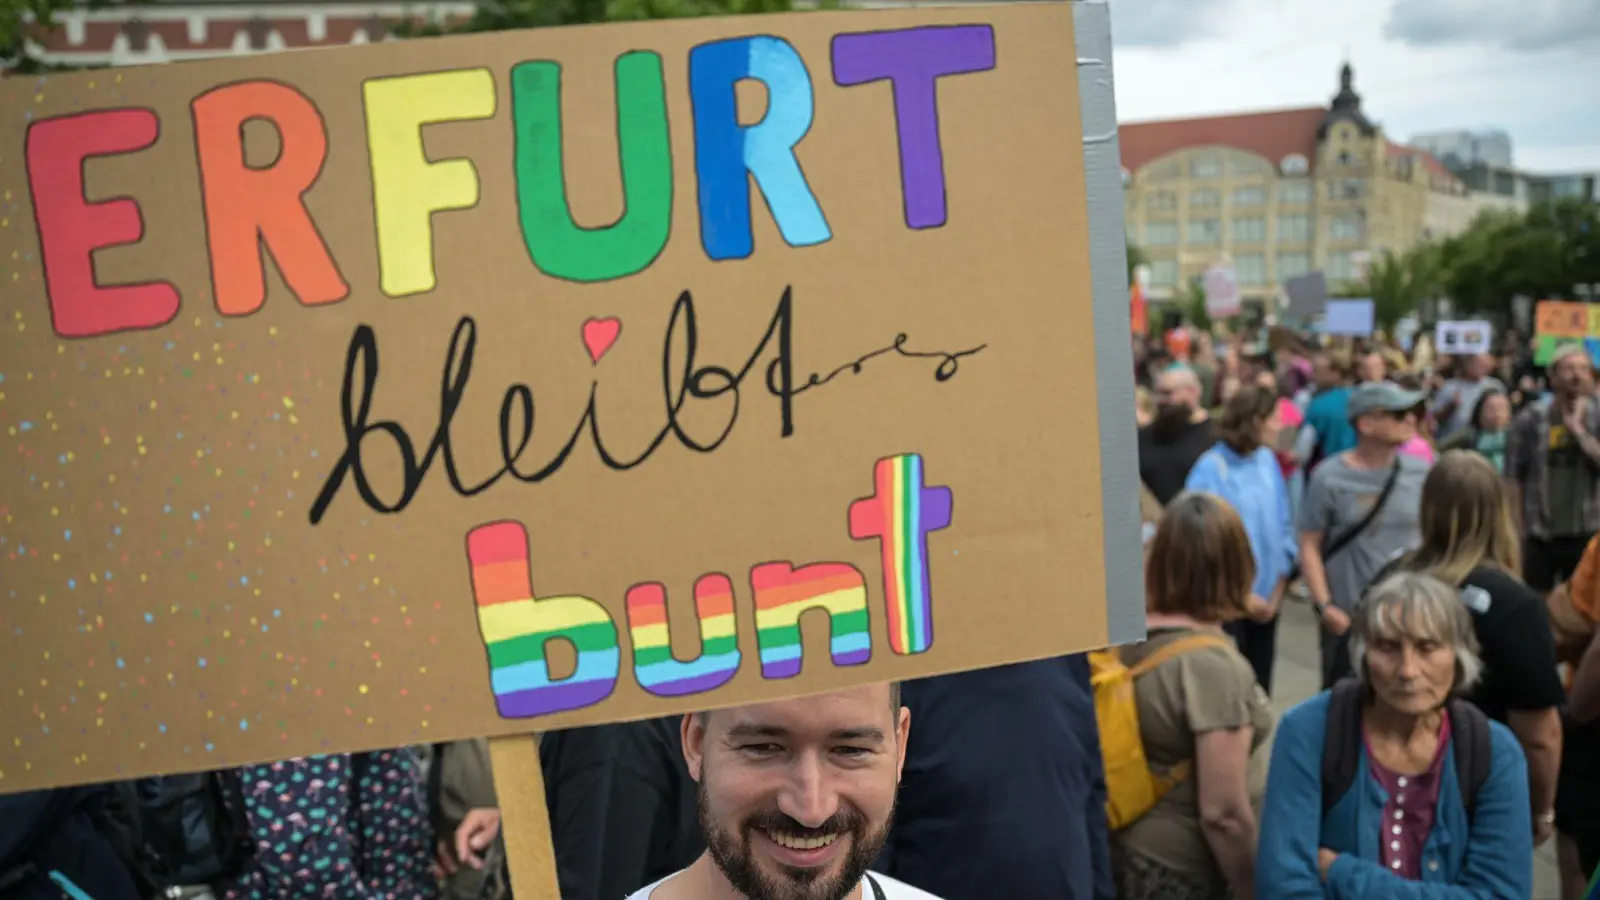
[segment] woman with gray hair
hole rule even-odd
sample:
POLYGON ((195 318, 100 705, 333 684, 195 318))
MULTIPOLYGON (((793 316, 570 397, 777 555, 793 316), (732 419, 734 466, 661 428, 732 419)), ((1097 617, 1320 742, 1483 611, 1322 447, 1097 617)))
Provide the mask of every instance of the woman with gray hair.
POLYGON ((1525 757, 1512 732, 1460 698, 1483 673, 1471 617, 1454 588, 1425 573, 1400 573, 1376 583, 1356 609, 1352 620, 1351 657, 1357 674, 1290 710, 1282 719, 1271 758, 1256 869, 1256 894, 1263 897, 1386 900, 1440 898, 1526 900, 1532 893, 1532 834, 1525 757))

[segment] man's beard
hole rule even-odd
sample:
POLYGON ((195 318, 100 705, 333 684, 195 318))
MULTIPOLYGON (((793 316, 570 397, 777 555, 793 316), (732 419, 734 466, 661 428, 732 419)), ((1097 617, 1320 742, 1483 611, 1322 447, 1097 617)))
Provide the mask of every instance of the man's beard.
POLYGON ((775 809, 756 814, 742 822, 737 833, 726 832, 712 818, 708 804, 705 775, 697 785, 697 817, 711 857, 730 884, 748 900, 844 900, 859 883, 885 844, 893 821, 893 810, 877 832, 868 833, 865 819, 858 811, 842 808, 817 828, 807 828, 775 809), (851 845, 835 875, 825 876, 830 867, 808 869, 778 865, 783 875, 775 878, 760 867, 751 844, 752 833, 757 829, 801 836, 839 835, 838 840, 850 839, 851 845))
POLYGON ((1159 407, 1150 427, 1151 436, 1159 443, 1164 443, 1180 435, 1193 419, 1194 409, 1186 404, 1179 404, 1159 407))

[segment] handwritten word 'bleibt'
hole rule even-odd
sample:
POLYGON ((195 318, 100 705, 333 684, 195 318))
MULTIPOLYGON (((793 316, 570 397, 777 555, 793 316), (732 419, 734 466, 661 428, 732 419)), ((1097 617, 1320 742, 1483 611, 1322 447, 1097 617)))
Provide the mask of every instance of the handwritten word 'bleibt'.
MULTIPOLYGON (((305 305, 331 304, 349 297, 351 286, 304 203, 330 154, 330 128, 312 97, 277 80, 243 80, 211 88, 190 103, 213 292, 218 312, 237 317, 258 311, 266 298, 265 248, 290 291, 305 305), (263 121, 276 129, 280 149, 273 164, 257 168, 246 161, 243 124, 263 121)), ((522 241, 535 268, 552 277, 585 284, 626 277, 650 267, 666 248, 673 218, 674 169, 662 56, 640 49, 615 59, 616 124, 623 198, 620 218, 606 227, 582 227, 571 217, 563 155, 562 65, 549 59, 521 62, 509 71, 510 125, 514 136, 513 184, 491 190, 515 190, 522 241)), ((689 50, 688 73, 701 248, 712 261, 748 258, 753 253, 751 181, 755 182, 789 247, 813 246, 832 240, 832 231, 795 151, 813 126, 816 99, 811 75, 801 54, 782 37, 763 35, 715 40, 689 50), (735 86, 746 79, 765 85, 768 107, 760 122, 741 124, 735 86)), ((54 329, 62 337, 82 337, 161 327, 177 316, 181 292, 167 279, 108 286, 97 281, 92 258, 96 250, 142 241, 145 226, 138 201, 129 196, 93 203, 84 194, 87 159, 137 153, 191 129, 166 127, 152 108, 119 108, 43 118, 28 128, 25 157, 54 329)), ((440 124, 494 118, 501 93, 489 68, 469 68, 367 79, 361 85, 381 291, 392 298, 435 290, 434 214, 475 208, 482 193, 478 170, 469 159, 430 160, 421 133, 440 124)), ((940 227, 948 214, 936 84, 943 77, 993 70, 996 56, 991 25, 957 25, 839 34, 830 42, 832 80, 841 88, 883 81, 891 83, 906 225, 913 229, 940 227)), ((107 184, 96 193, 117 195, 120 186, 107 184)), ((565 115, 598 116, 592 106, 565 115)))
POLYGON ((984 350, 983 346, 955 352, 920 352, 907 349, 908 336, 900 333, 889 346, 867 354, 823 377, 813 372, 803 383, 796 383, 792 343, 794 309, 792 289, 786 288, 759 342, 737 368, 698 363, 698 327, 692 294, 684 290, 673 306, 662 348, 663 425, 644 446, 627 455, 606 444, 599 426, 596 383, 592 384, 585 410, 555 455, 535 468, 522 460, 534 436, 535 400, 530 386, 517 382, 504 390, 498 416, 501 467, 472 481, 461 472, 452 449, 452 422, 468 387, 479 339, 473 318, 461 317, 450 339, 440 384, 440 415, 431 440, 420 448, 400 422, 371 417, 381 369, 377 334, 367 324, 356 328, 348 347, 339 409, 346 446, 311 506, 310 523, 318 524, 348 478, 366 506, 379 513, 397 513, 409 505, 435 463, 441 465, 454 492, 463 497, 478 495, 506 477, 525 483, 540 483, 560 470, 588 432, 600 462, 614 471, 627 471, 646 462, 670 437, 694 452, 711 453, 723 444, 736 425, 741 409, 741 391, 747 378, 770 351, 761 386, 779 401, 780 435, 787 438, 795 432, 794 401, 801 393, 825 385, 844 370, 860 372, 865 361, 892 352, 909 359, 936 359, 935 380, 945 382, 957 373, 960 360, 984 350), (402 460, 399 495, 387 500, 375 486, 362 461, 370 439, 386 439, 402 460), (729 395, 732 399, 726 422, 717 435, 696 437, 679 420, 688 400, 715 400, 729 395))

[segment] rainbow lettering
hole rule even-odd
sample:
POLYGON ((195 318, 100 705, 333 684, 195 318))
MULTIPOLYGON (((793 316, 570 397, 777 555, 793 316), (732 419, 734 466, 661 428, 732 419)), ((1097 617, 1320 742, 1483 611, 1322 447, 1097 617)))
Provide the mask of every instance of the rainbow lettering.
MULTIPOLYGON (((669 113, 663 72, 683 65, 647 48, 625 51, 614 59, 615 135, 623 204, 611 221, 579 223, 569 201, 564 141, 575 134, 590 148, 598 112, 593 102, 562 104, 563 60, 537 58, 498 64, 369 77, 360 87, 361 128, 350 113, 348 85, 308 90, 264 79, 227 80, 191 98, 195 159, 207 227, 189 237, 206 241, 216 309, 225 316, 254 315, 266 304, 269 258, 288 291, 307 307, 323 307, 375 289, 397 299, 438 289, 435 233, 487 226, 487 217, 466 215, 486 193, 515 195, 521 236, 535 271, 577 283, 601 282, 642 273, 661 258, 672 236, 675 198, 690 193, 674 176, 692 170, 702 252, 713 261, 744 259, 754 254, 752 181, 787 246, 809 248, 832 240, 831 228, 797 151, 819 120, 812 71, 828 69, 838 87, 884 85, 880 109, 895 119, 905 223, 912 229, 941 227, 950 216, 937 101, 942 82, 992 71, 997 59, 992 25, 969 24, 833 34, 826 59, 812 40, 811 61, 781 35, 728 36, 688 49, 689 111, 669 113), (332 204, 364 194, 348 181, 348 166, 324 163, 364 153, 370 180, 375 262, 364 240, 326 241, 307 201, 318 191, 334 190, 332 204), (512 144, 514 164, 482 169, 472 157, 433 158, 426 150, 422 131, 466 126, 512 144), (277 159, 264 167, 245 166, 243 121, 273 124, 282 147, 277 159), (741 122, 736 84, 747 79, 764 85, 767 104, 759 122, 741 122), (692 132, 693 166, 674 166, 673 131, 683 125, 692 132), (500 81, 509 81, 510 115, 502 115, 500 81)), ((146 108, 114 108, 43 118, 28 125, 24 156, 54 332, 72 338, 159 328, 172 321, 185 300, 175 282, 159 277, 139 283, 102 282, 93 257, 102 248, 142 243, 145 232, 139 201, 127 192, 138 180, 96 189, 114 200, 90 201, 82 171, 91 158, 133 154, 191 133, 146 108)), ((862 156, 887 151, 863 142, 862 156)))
POLYGON ((491 674, 491 686, 502 718, 527 718, 584 708, 606 699, 614 689, 619 671, 620 654, 614 622, 602 604, 583 596, 533 598, 527 531, 518 521, 502 521, 479 526, 467 534, 467 550, 481 634, 487 648, 491 674), (561 681, 551 680, 544 648, 550 640, 566 640, 577 650, 576 671, 561 681))
POLYGON ((725 574, 705 574, 695 582, 694 593, 701 645, 700 656, 688 661, 677 660, 672 653, 667 613, 665 588, 659 583, 638 584, 629 589, 626 595, 628 624, 633 650, 635 678, 644 690, 657 696, 668 697, 707 692, 727 683, 737 672, 741 663, 736 626, 731 581, 725 574))
POLYGON ((854 501, 849 508, 850 537, 859 540, 874 538, 880 539, 891 650, 900 655, 923 653, 932 645, 933 631, 927 540, 927 533, 950 526, 954 494, 948 487, 923 487, 923 461, 919 454, 903 454, 879 460, 875 467, 875 496, 854 501))
POLYGON ((802 647, 799 618, 807 610, 818 606, 828 612, 831 619, 830 655, 835 666, 863 665, 871 659, 871 643, 864 576, 851 565, 842 563, 812 564, 796 569, 788 563, 775 562, 754 566, 750 573, 755 599, 757 633, 762 676, 767 679, 788 679, 801 673, 802 647))

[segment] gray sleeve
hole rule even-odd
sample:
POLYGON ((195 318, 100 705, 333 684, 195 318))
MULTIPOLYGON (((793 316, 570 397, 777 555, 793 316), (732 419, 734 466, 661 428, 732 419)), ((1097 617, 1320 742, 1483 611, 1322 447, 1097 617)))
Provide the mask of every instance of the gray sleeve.
POLYGON ((1296 528, 1301 532, 1326 532, 1332 524, 1333 515, 1332 496, 1328 486, 1328 466, 1331 460, 1319 466, 1313 471, 1300 506, 1299 521, 1296 528))

